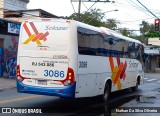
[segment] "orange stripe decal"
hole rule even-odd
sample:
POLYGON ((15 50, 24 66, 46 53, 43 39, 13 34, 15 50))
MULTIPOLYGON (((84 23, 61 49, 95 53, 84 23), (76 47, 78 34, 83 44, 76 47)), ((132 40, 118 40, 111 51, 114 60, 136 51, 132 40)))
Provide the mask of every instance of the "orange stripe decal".
POLYGON ((36 37, 31 40, 34 42, 40 38, 43 34, 44 33, 38 33, 36 37))
POLYGON ((126 73, 127 64, 126 60, 125 62, 121 62, 119 57, 114 58, 117 60, 117 66, 114 65, 114 61, 113 57, 109 57, 110 66, 112 73, 111 78, 113 83, 116 84, 117 84, 117 89, 120 90, 121 90, 121 80, 122 78, 124 82, 126 75, 126 74, 125 71, 126 73))
POLYGON ((109 57, 110 65, 112 73, 114 69, 114 64, 113 57, 109 57))
MULTIPOLYGON (((116 73, 118 70, 119 69, 118 66, 115 66, 113 72, 112 73, 112 77, 111 75, 112 82, 114 82, 116 75, 116 73)), ((114 84, 116 84, 115 82, 114 84)))
POLYGON ((118 80, 122 71, 124 65, 122 64, 124 63, 120 63, 119 69, 118 70, 116 74, 116 76, 114 80, 114 83, 117 83, 118 80))
POLYGON ((49 35, 49 32, 48 31, 40 37, 40 40, 42 40, 46 41, 48 39, 45 37, 49 35))

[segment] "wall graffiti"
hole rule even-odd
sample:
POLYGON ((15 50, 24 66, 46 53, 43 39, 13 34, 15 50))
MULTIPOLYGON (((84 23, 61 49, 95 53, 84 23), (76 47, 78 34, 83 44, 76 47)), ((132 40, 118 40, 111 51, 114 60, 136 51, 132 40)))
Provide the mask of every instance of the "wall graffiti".
POLYGON ((16 76, 16 68, 17 60, 17 56, 18 42, 16 40, 15 36, 11 36, 11 39, 12 45, 9 45, 7 49, 4 49, 3 54, 3 59, 2 57, 3 61, 2 63, 3 67, 3 77, 8 78, 15 78, 16 76))

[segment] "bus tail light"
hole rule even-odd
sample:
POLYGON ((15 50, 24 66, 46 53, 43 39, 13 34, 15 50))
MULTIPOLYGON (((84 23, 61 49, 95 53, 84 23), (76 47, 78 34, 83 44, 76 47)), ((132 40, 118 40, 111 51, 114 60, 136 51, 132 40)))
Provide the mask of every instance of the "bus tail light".
POLYGON ((25 79, 25 78, 20 75, 20 66, 18 64, 17 69, 17 80, 21 82, 25 79))
POLYGON ((73 69, 69 68, 68 67, 67 78, 66 79, 61 81, 65 86, 71 85, 75 82, 75 78, 73 69))
POLYGON ((17 69, 17 77, 20 76, 20 66, 18 64, 17 69))
POLYGON ((17 80, 21 82, 25 79, 24 78, 19 76, 17 76, 17 80))

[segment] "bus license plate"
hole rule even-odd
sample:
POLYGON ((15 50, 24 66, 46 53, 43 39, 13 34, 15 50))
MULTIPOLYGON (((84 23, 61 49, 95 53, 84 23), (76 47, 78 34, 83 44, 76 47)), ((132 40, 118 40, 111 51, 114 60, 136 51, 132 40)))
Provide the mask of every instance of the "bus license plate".
POLYGON ((47 81, 45 80, 38 80, 38 85, 47 85, 47 81))

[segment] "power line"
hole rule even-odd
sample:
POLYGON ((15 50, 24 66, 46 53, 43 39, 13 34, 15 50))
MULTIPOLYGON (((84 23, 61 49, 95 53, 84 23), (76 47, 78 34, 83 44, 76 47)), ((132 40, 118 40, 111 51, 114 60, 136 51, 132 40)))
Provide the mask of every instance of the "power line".
POLYGON ((124 0, 126 1, 133 6, 140 11, 145 13, 147 15, 151 17, 151 15, 147 13, 145 9, 136 4, 136 3, 132 1, 124 0))
MULTIPOLYGON (((128 2, 129 4, 121 3, 121 2, 115 2, 117 4, 125 7, 134 8, 135 7, 137 9, 137 8, 143 10, 143 11, 146 11, 147 10, 141 7, 137 4, 135 2, 132 1, 125 1, 128 2), (130 7, 131 5, 132 7, 130 7), (135 5, 137 5, 135 6, 135 5), (132 2, 132 3, 131 2, 132 2), (130 5, 129 5, 130 4, 130 5)), ((159 12, 159 10, 155 10, 155 9, 150 9, 152 12, 159 12)))
POLYGON ((135 20, 125 21, 122 22, 132 22, 141 21, 149 19, 153 19, 154 17, 150 18, 148 18, 135 20))
MULTIPOLYGON (((127 4, 119 2, 114 2, 119 5, 118 6, 118 7, 122 6, 120 7, 125 7, 126 8, 127 7, 131 9, 132 8, 134 8, 135 9, 136 7, 136 10, 143 12, 147 15, 151 17, 153 16, 151 14, 147 14, 149 13, 145 11, 148 11, 137 4, 133 1, 125 1, 129 3, 130 4, 127 4)), ((158 10, 150 9, 150 11, 155 12, 156 12, 156 13, 160 11, 158 10)))
POLYGON ((158 19, 160 18, 158 17, 154 14, 145 6, 138 0, 136 1, 138 2, 149 12, 155 17, 158 19))

